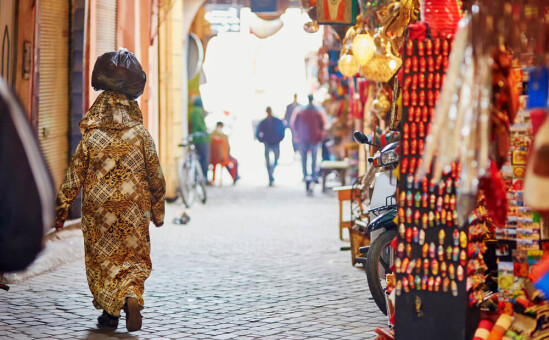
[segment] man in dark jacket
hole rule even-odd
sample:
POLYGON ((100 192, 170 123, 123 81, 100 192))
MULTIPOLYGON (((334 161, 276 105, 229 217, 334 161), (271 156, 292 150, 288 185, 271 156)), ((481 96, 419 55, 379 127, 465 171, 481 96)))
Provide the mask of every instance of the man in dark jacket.
POLYGON ((316 181, 318 176, 318 172, 316 168, 316 159, 319 147, 324 138, 325 132, 326 118, 324 112, 313 104, 313 95, 308 95, 309 104, 300 109, 294 116, 291 124, 292 128, 296 135, 300 148, 302 163, 303 176, 305 180, 309 175, 307 169, 307 161, 308 153, 311 152, 311 175, 313 180, 316 181))
POLYGON ((265 145, 265 155, 266 163, 269 179, 269 186, 273 186, 274 179, 273 174, 274 170, 277 165, 280 152, 279 144, 283 139, 285 135, 285 127, 283 121, 273 116, 271 106, 266 108, 267 117, 259 123, 256 132, 256 138, 265 145), (274 161, 271 163, 270 155, 272 152, 274 156, 274 161))

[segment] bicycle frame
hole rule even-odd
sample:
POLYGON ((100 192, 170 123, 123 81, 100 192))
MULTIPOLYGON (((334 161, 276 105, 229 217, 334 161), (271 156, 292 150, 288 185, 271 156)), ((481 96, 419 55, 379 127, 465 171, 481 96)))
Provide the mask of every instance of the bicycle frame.
POLYGON ((206 202, 206 197, 205 180, 203 176, 198 157, 193 142, 193 137, 199 136, 201 134, 196 133, 188 136, 179 146, 185 148, 183 152, 183 158, 178 163, 178 171, 179 191, 185 205, 189 208, 194 202, 194 198, 195 194, 199 196, 203 204, 206 202))

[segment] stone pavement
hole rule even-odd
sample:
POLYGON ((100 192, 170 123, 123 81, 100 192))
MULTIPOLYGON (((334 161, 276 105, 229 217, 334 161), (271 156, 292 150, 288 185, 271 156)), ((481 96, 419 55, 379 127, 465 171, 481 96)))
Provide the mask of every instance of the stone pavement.
POLYGON ((374 339, 374 327, 386 325, 386 317, 379 311, 370 297, 364 272, 360 266, 352 268, 349 251, 340 251, 340 247, 349 245, 338 240, 338 203, 334 193, 322 194, 318 185, 314 197, 306 197, 304 186, 297 177, 298 170, 294 162, 281 165, 277 171, 277 185, 271 189, 266 186, 266 174, 260 173, 252 180, 249 172, 235 187, 224 177, 224 187, 209 187, 207 205, 196 204, 188 212, 192 219, 188 225, 175 225, 170 222, 182 209, 179 202, 167 206, 166 226, 157 229, 151 226, 153 272, 146 284, 143 330, 129 334, 125 331, 123 316, 116 333, 95 330, 95 319, 101 312, 93 308, 85 276, 81 241, 66 245, 80 250, 70 252, 70 262, 49 272, 13 285, 9 292, 0 291, 0 339, 123 339, 127 338, 144 339, 374 339))

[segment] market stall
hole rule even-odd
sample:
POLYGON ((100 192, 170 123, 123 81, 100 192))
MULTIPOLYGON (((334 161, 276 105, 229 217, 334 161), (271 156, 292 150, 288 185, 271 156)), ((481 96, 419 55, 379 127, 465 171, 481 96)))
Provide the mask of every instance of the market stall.
MULTIPOLYGON (((548 109, 549 2, 541 0, 468 1, 402 1, 358 1, 356 22, 346 20, 347 16, 323 16, 322 20, 315 17, 333 2, 316 3, 317 12, 311 13, 312 24, 331 24, 333 35, 325 50, 329 66, 326 75, 331 89, 346 96, 344 101, 354 119, 354 126, 369 136, 374 144, 384 145, 388 131, 397 131, 399 135, 399 183, 395 198, 397 203, 397 237, 391 244, 391 270, 387 271, 385 291, 387 295, 390 329, 379 330, 380 338, 419 339, 549 339, 549 305, 544 294, 549 294, 549 260, 544 260, 544 251, 549 251, 549 228, 545 216, 549 210, 549 188, 545 188, 549 165, 549 120, 544 120, 548 109)), ((340 0, 340 13, 354 9, 353 2, 340 0)), ((358 225, 369 224, 369 217, 361 211, 358 225)))

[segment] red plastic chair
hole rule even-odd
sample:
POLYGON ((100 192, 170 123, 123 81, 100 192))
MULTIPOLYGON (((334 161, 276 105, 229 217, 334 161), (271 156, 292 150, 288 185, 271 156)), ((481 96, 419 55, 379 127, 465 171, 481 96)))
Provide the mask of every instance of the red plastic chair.
MULTIPOLYGON (((213 183, 215 182, 217 165, 221 165, 221 172, 223 169, 223 167, 228 167, 229 163, 229 146, 226 140, 220 136, 211 135, 211 143, 210 145, 211 149, 210 160, 210 164, 213 165, 212 182, 213 183)), ((220 185, 222 185, 222 177, 220 172, 219 179, 220 177, 220 185)))

